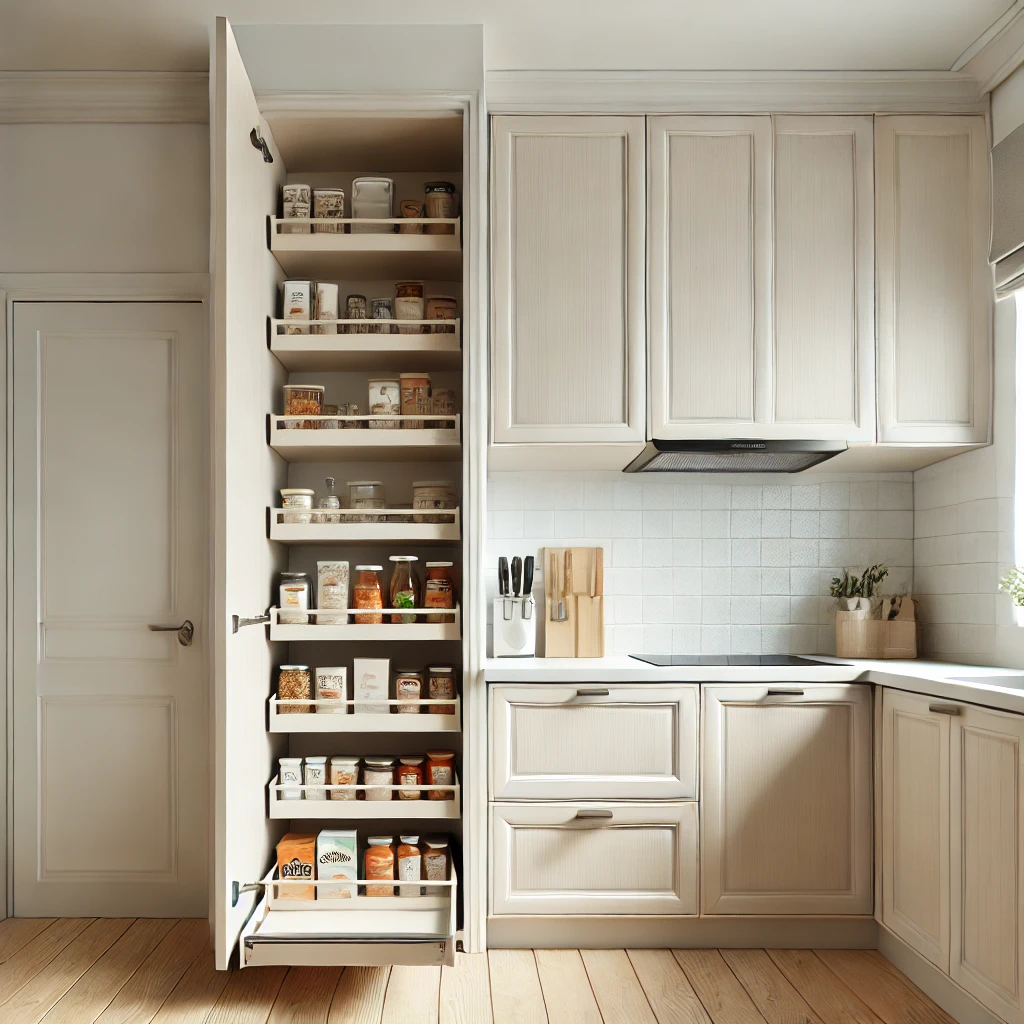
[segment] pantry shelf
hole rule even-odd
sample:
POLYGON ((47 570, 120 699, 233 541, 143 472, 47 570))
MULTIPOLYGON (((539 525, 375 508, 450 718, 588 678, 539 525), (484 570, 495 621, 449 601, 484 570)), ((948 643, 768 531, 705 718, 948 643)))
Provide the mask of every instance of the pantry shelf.
POLYGON ((279 783, 276 774, 268 785, 269 805, 269 818, 274 819, 317 820, 354 820, 457 819, 461 817, 459 782, 457 776, 452 784, 441 786, 383 786, 379 785, 313 786, 279 783), (409 800, 368 800, 306 799, 308 790, 344 791, 379 790, 389 789, 395 792, 414 788, 422 790, 421 799, 409 800), (446 791, 454 794, 454 798, 442 800, 427 798, 430 791, 446 791), (301 799, 282 799, 280 793, 285 790, 302 792, 301 799))
MULTIPOLYGON (((353 622, 333 624, 291 624, 279 622, 279 608, 270 608, 270 640, 275 641, 442 641, 459 641, 461 637, 461 609, 457 604, 454 609, 440 611, 436 608, 426 609, 402 609, 398 612, 386 608, 382 613, 387 620, 392 614, 424 618, 429 615, 446 614, 454 620, 448 623, 418 622, 394 623, 388 622, 365 624, 353 622)), ((333 618, 343 614, 351 616, 368 614, 365 609, 340 609, 323 612, 333 618)), ((321 612, 312 608, 307 614, 315 620, 321 612)))
POLYGON ((461 416, 426 415, 396 416, 390 418, 400 423, 410 420, 439 424, 416 429, 326 429, 321 425, 319 429, 295 429, 284 426, 287 422, 308 421, 319 423, 369 422, 382 416, 269 416, 269 445, 289 462, 410 461, 458 461, 461 457, 461 416))
MULTIPOLYGON (((289 898, 286 894, 291 890, 313 886, 317 891, 326 886, 337 886, 337 881, 332 879, 316 881, 300 880, 280 880, 275 869, 264 882, 267 890, 267 900, 269 909, 294 912, 339 913, 345 915, 343 922, 350 927, 353 913, 360 911, 406 912, 413 908, 413 912, 418 915, 431 911, 448 910, 457 885, 457 880, 421 882, 420 888, 428 890, 418 896, 399 896, 397 883, 395 896, 368 896, 359 894, 340 898, 317 898, 312 900, 289 898)), ((356 879, 351 883, 357 886, 380 885, 379 880, 356 879)), ((407 881, 405 888, 412 889, 407 881)), ((422 927, 422 919, 417 924, 422 927)))
POLYGON ((297 512, 293 509, 271 508, 270 513, 270 539, 296 545, 337 543, 372 544, 414 543, 423 546, 458 544, 461 539, 460 510, 432 510, 426 513, 419 511, 383 509, 374 511, 371 515, 402 519, 398 522, 361 522, 369 516, 365 511, 354 510, 297 512), (317 516, 328 515, 343 521, 335 523, 316 522, 317 516), (439 523, 415 522, 424 517, 447 520, 439 523), (287 522, 286 520, 309 516, 311 522, 287 522))
POLYGON ((282 710, 287 706, 315 706, 329 703, 336 706, 340 701, 282 700, 271 696, 268 701, 268 730, 273 733, 436 733, 457 732, 461 731, 460 698, 438 700, 404 701, 387 701, 393 705, 416 703, 422 707, 421 713, 414 714, 400 713, 390 714, 362 713, 357 710, 358 702, 350 700, 345 701, 350 713, 325 713, 318 707, 315 713, 289 713, 282 710), (444 705, 453 706, 455 714, 430 714, 429 707, 444 705))

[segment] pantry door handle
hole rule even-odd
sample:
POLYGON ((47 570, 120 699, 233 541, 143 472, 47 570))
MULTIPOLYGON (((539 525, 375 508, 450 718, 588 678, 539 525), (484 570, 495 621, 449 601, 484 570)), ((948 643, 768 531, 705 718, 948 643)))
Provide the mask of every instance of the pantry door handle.
POLYGON ((194 626, 191 620, 186 620, 179 626, 166 626, 149 624, 148 629, 155 632, 176 632, 179 644, 185 647, 191 646, 194 636, 194 626))
POLYGON ((928 708, 929 712, 941 714, 949 716, 960 716, 962 713, 962 708, 955 705, 950 705, 930 704, 928 708))
POLYGON ((589 819, 609 819, 613 818, 613 811, 606 809, 596 809, 592 810, 580 810, 575 814, 576 819, 584 820, 589 819))
POLYGON ((804 696, 804 689, 773 689, 769 688, 767 692, 766 696, 770 697, 775 696, 804 696))
POLYGON ((577 696, 581 697, 602 696, 610 696, 610 691, 606 688, 582 688, 576 690, 577 696))

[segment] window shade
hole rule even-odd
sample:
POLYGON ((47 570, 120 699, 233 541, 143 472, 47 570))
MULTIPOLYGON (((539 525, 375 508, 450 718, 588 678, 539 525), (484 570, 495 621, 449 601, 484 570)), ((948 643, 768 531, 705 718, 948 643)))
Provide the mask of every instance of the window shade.
POLYGON ((1024 286, 1024 125, 1021 125, 995 146, 992 152, 993 196, 993 226, 990 259, 995 266, 995 280, 998 297, 1003 297, 1024 286))

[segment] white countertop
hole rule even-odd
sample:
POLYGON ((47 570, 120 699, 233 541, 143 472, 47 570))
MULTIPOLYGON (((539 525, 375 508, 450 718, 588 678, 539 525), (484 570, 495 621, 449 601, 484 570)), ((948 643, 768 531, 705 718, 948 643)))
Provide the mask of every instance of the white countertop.
POLYGON ((759 666, 700 666, 658 667, 624 656, 599 659, 491 658, 483 663, 486 682, 553 683, 726 682, 768 683, 773 682, 859 682, 885 686, 1017 712, 1024 713, 1024 671, 920 660, 844 660, 814 655, 815 665, 767 667, 759 666), (962 677, 1020 677, 1021 689, 982 682, 964 682, 962 677))

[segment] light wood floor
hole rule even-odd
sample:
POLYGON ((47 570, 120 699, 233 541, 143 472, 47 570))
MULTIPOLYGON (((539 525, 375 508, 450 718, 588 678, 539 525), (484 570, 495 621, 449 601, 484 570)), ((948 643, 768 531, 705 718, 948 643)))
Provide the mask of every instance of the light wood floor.
POLYGON ((457 968, 261 968, 230 972, 214 971, 206 920, 9 919, 0 923, 0 1020, 5 1024, 36 1022, 75 1024, 203 1024, 489 1024, 798 1024, 950 1024, 954 1022, 877 953, 868 951, 738 950, 492 950, 487 954, 461 955, 457 968))

